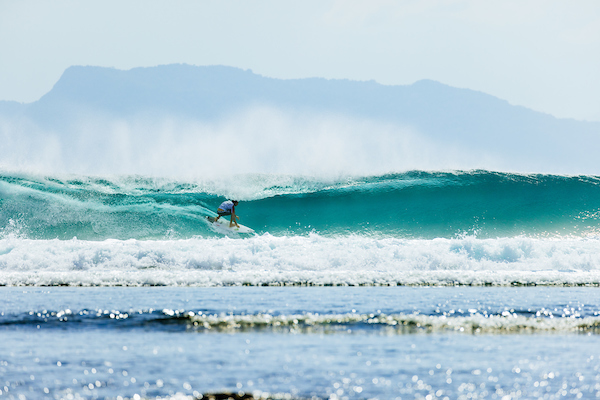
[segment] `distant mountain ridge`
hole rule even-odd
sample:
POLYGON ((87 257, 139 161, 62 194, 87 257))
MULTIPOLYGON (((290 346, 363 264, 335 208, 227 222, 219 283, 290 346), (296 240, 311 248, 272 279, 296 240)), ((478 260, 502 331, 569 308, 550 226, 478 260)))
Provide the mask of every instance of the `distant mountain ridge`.
POLYGON ((409 121, 425 114, 447 121, 456 121, 458 116, 470 115, 475 123, 485 117, 489 123, 489 118, 499 121, 510 117, 529 122, 557 122, 557 118, 518 106, 512 106, 507 102, 490 95, 467 89, 458 89, 434 81, 424 80, 405 86, 388 86, 369 81, 330 80, 318 78, 291 79, 287 80, 267 78, 239 68, 220 66, 192 66, 184 64, 175 64, 162 66, 119 70, 112 68, 85 66, 75 66, 68 68, 50 91, 37 101, 23 106, 35 115, 49 109, 68 116, 68 107, 84 105, 120 116, 125 116, 146 111, 159 112, 198 118, 211 118, 250 104, 267 104, 282 107, 298 107, 352 114, 356 116, 397 121, 409 121))
POLYGON ((70 123, 85 115, 98 113, 105 116, 124 119, 139 117, 159 118, 163 116, 203 121, 212 121, 233 116, 236 112, 255 106, 267 106, 295 112, 324 115, 331 114, 407 126, 416 130, 432 140, 455 145, 468 143, 471 147, 492 149, 524 157, 587 157, 589 145, 600 141, 600 122, 586 122, 567 119, 558 119, 550 115, 511 105, 506 101, 477 91, 454 88, 434 81, 424 80, 406 86, 388 86, 369 81, 330 80, 319 78, 293 79, 288 80, 268 78, 237 68, 221 66, 193 66, 181 64, 121 70, 101 67, 77 66, 68 68, 52 89, 36 102, 25 104, 10 102, 0 102, 0 117, 9 118, 20 117, 31 121, 38 126, 55 131, 67 130, 70 123))

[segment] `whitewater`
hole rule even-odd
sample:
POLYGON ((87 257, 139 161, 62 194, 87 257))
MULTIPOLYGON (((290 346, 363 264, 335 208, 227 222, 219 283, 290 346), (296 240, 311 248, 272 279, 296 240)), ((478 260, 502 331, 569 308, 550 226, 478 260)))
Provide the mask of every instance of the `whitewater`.
POLYGON ((597 285, 600 281, 599 229, 600 225, 600 178, 590 176, 525 175, 484 171, 417 172, 353 178, 321 179, 293 176, 248 175, 237 177, 237 182, 185 181, 140 177, 41 176, 21 174, 3 174, 0 178, 1 202, 0 285, 68 285, 103 286, 186 285, 195 286, 262 285, 597 285), (224 235, 214 230, 205 217, 215 215, 216 208, 226 197, 241 200, 238 210, 242 222, 256 230, 254 235, 224 235))
POLYGON ((176 178, 136 175, 83 175, 0 171, 0 387, 0 398, 198 399, 214 394, 251 398, 322 399, 440 399, 595 398, 600 396, 600 250, 600 177, 510 173, 484 170, 418 171, 373 175, 331 176, 260 174, 231 175, 222 179, 176 178), (256 230, 254 234, 222 234, 207 221, 224 199, 238 199, 239 222, 256 230))

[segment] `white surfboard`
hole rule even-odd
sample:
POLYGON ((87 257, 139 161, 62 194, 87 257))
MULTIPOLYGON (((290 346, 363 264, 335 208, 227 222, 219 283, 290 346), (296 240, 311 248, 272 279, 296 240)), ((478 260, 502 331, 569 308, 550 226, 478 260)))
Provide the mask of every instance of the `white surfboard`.
POLYGON ((238 223, 239 227, 234 225, 235 226, 230 227, 230 216, 221 217, 216 223, 215 221, 215 217, 206 217, 216 231, 222 233, 228 233, 232 232, 241 233, 254 233, 255 231, 248 227, 238 223))

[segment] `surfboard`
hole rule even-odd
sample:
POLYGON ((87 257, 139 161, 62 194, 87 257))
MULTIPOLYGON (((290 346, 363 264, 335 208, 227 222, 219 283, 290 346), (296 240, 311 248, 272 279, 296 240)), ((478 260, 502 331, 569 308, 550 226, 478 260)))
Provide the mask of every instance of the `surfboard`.
POLYGON ((230 227, 230 216, 221 217, 216 223, 215 221, 215 217, 207 217, 207 219, 212 225, 215 230, 221 233, 235 232, 238 233, 254 233, 255 231, 248 227, 238 223, 239 227, 235 226, 230 227))

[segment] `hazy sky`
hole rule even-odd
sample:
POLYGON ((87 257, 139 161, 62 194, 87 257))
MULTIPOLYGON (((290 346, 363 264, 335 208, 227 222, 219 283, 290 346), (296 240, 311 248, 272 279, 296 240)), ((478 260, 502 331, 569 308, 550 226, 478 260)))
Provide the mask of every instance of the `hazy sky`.
POLYGON ((174 63, 201 65, 226 65, 249 69, 262 75, 279 78, 319 77, 377 81, 384 84, 410 84, 420 79, 432 79, 454 86, 482 91, 530 108, 557 116, 600 121, 600 0, 555 1, 551 0, 423 0, 389 1, 384 0, 220 1, 89 0, 85 1, 0 0, 0 100, 35 101, 50 89, 66 68, 72 65, 96 65, 123 69, 174 63))

